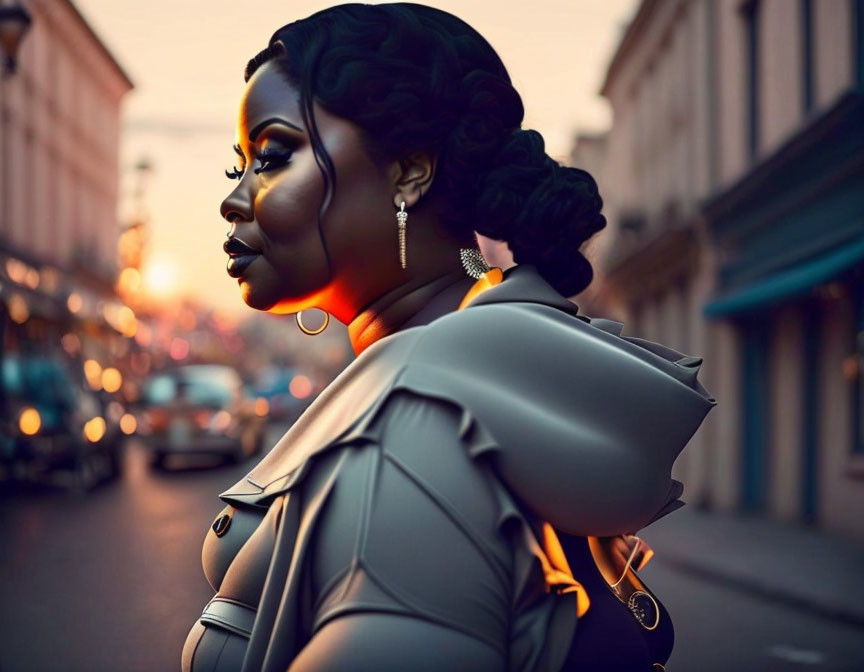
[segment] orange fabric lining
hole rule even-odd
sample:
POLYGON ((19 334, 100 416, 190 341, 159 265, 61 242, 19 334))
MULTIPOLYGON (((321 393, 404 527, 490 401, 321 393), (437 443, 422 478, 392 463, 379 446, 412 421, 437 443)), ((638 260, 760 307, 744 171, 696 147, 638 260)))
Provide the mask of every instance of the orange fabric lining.
POLYGON ((493 267, 479 278, 469 290, 463 298, 457 310, 462 310, 472 300, 478 295, 487 289, 500 283, 503 279, 503 273, 501 269, 497 267, 493 267))

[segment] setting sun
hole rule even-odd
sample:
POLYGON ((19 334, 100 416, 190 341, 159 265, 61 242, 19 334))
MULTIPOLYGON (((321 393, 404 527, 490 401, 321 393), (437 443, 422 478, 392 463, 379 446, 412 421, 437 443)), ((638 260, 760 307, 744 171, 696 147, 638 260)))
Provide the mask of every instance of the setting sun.
POLYGON ((147 291, 153 294, 162 295, 166 295, 172 293, 176 288, 178 273, 177 263, 172 258, 161 256, 159 257, 154 257, 146 266, 144 270, 144 285, 147 291))

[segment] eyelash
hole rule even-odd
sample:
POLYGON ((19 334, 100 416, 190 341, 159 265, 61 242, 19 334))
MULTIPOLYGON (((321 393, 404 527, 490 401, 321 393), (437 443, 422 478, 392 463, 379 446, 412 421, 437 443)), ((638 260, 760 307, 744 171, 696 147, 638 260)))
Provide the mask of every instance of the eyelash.
MULTIPOLYGON (((289 150, 265 150, 258 155, 258 159, 262 166, 253 170, 256 175, 265 172, 284 166, 289 162, 293 152, 289 150)), ((233 171, 225 171, 226 176, 230 179, 242 179, 246 169, 241 170, 234 166, 233 171)))

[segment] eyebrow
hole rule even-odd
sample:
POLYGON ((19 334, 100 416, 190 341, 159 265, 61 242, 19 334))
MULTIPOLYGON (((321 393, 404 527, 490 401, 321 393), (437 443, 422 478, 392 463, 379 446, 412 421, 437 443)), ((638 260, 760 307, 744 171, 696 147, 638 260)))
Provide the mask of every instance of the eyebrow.
POLYGON ((262 131, 267 127, 273 124, 277 124, 286 126, 298 132, 303 133, 302 129, 296 125, 284 119, 277 117, 273 117, 263 121, 254 127, 249 134, 249 140, 254 143, 262 131))

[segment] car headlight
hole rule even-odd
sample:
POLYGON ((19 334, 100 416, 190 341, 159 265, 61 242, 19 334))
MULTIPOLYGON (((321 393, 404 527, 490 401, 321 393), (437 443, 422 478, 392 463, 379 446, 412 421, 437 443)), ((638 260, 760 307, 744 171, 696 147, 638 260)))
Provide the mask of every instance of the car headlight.
POLYGON ((211 430, 217 432, 225 431, 231 425, 232 417, 231 415, 227 410, 223 409, 213 415, 209 425, 211 430))

